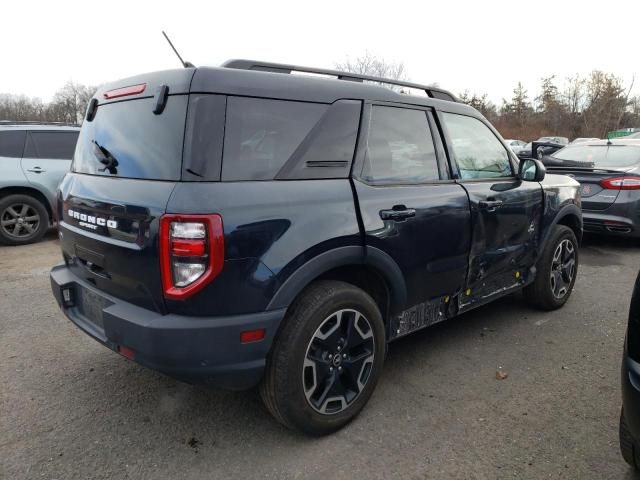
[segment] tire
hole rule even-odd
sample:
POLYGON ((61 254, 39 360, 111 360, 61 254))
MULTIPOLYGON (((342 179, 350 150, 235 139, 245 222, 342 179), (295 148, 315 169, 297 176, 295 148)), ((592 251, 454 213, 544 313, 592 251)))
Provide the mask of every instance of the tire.
POLYGON ((49 225, 49 218, 48 213, 44 205, 37 199, 29 195, 19 194, 13 194, 0 199, 0 244, 9 245, 23 245, 36 242, 41 239, 47 230, 49 225))
POLYGON ((575 234, 569 227, 562 225, 555 225, 543 252, 536 265, 536 276, 533 282, 524 289, 525 298, 535 307, 546 310, 553 310, 562 307, 570 296, 574 286, 578 270, 578 244, 575 234), (560 249, 560 257, 558 260, 558 249, 560 249), (569 264, 572 258, 573 264, 569 264))
POLYGON ((260 387, 260 394, 268 410, 281 423, 289 428, 313 435, 324 435, 338 430, 355 418, 370 398, 382 371, 386 347, 384 326, 381 314, 374 300, 364 291, 350 284, 338 281, 318 281, 309 286, 291 306, 284 320, 267 360, 265 375, 260 387), (329 390, 320 386, 328 386, 332 385, 329 390))
POLYGON ((628 429, 624 416, 624 410, 622 409, 621 411, 619 427, 619 439, 621 454, 625 461, 635 470, 639 469, 640 462, 638 449, 628 429))

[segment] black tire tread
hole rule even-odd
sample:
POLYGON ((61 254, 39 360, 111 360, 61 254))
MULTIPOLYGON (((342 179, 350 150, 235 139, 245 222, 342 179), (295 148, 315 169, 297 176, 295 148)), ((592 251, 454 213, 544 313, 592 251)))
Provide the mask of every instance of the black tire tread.
POLYGON ((38 210, 41 220, 39 228, 34 237, 32 237, 27 241, 19 241, 5 237, 0 230, 0 245, 9 245, 11 246, 24 245, 37 242, 44 236, 49 226, 50 221, 48 211, 41 201, 33 196, 25 194, 11 194, 4 197, 0 198, 0 212, 4 211, 7 205, 14 203, 30 203, 38 210))
POLYGON ((313 283, 294 301, 283 321, 266 361, 265 375, 259 389, 260 394, 267 409, 275 419, 286 427, 293 430, 301 430, 312 435, 320 435, 335 430, 335 428, 329 428, 325 431, 312 430, 303 428, 293 423, 283 412, 283 408, 278 399, 286 389, 287 369, 289 363, 294 341, 295 333, 300 331, 302 325, 308 318, 311 312, 315 311, 323 302, 337 290, 348 291, 358 295, 366 295, 372 306, 377 309, 375 302, 362 290, 346 282, 330 280, 322 280, 313 283))
POLYGON ((570 296, 571 291, 559 302, 555 300, 550 292, 548 281, 551 257, 559 240, 566 235, 570 237, 576 249, 576 268, 574 278, 574 285, 578 270, 578 243, 574 232, 569 227, 562 225, 555 225, 543 253, 538 261, 536 268, 536 276, 533 282, 524 289, 524 295, 527 301, 534 307, 544 310, 554 310, 563 306, 570 296))
POLYGON ((635 470, 639 470, 640 463, 638 457, 639 454, 638 449, 628 429, 624 416, 624 410, 622 410, 620 415, 619 432, 619 437, 620 449, 623 459, 635 470))

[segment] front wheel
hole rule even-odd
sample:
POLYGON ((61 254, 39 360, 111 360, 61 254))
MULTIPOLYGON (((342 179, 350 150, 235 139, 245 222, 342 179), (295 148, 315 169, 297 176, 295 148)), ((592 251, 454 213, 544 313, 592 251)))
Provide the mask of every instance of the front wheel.
POLYGON ((385 348, 384 324, 376 303, 366 292, 352 285, 337 281, 319 281, 311 286, 295 301, 287 315, 268 358, 265 377, 261 385, 260 392, 266 406, 275 418, 288 427, 315 435, 328 434, 344 426, 360 412, 371 396, 382 370, 385 348))
POLYGON ((545 310, 552 310, 562 307, 572 293, 578 270, 578 244, 575 234, 569 227, 562 225, 556 225, 551 233, 546 246, 536 266, 536 276, 533 282, 524 289, 524 295, 532 305, 545 310))

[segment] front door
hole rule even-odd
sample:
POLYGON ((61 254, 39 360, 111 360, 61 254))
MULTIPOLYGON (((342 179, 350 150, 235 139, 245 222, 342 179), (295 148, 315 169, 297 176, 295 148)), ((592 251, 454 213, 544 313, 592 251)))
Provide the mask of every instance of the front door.
POLYGON ((470 215, 468 197, 463 187, 450 179, 439 136, 431 127, 433 120, 432 114, 428 109, 410 108, 386 104, 366 106, 363 122, 366 151, 359 173, 354 171, 354 182, 364 228, 366 247, 382 250, 399 266, 406 284, 407 300, 397 313, 411 309, 411 320, 400 324, 393 334, 402 334, 434 322, 442 316, 443 303, 459 293, 465 282, 470 242, 470 215))
POLYGON ((476 118, 458 114, 440 112, 439 117, 448 140, 449 152, 454 161, 458 183, 468 192, 472 218, 472 241, 469 258, 469 272, 465 292, 461 299, 461 309, 489 301, 495 296, 520 287, 532 278, 532 269, 538 252, 540 236, 539 230, 543 206, 543 191, 539 182, 525 182, 518 178, 508 152, 492 130, 483 122, 476 118))

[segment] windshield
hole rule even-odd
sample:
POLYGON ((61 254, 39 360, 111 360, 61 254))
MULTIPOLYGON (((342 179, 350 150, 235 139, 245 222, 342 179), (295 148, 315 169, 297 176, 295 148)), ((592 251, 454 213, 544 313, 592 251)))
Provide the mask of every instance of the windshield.
POLYGON ((640 146, 610 145, 577 145, 564 148, 554 153, 552 157, 559 160, 566 161, 578 162, 585 165, 575 165, 587 168, 621 168, 634 166, 640 163, 640 146))

